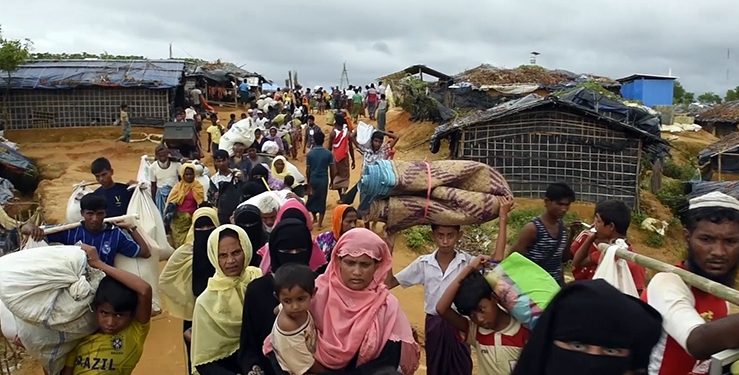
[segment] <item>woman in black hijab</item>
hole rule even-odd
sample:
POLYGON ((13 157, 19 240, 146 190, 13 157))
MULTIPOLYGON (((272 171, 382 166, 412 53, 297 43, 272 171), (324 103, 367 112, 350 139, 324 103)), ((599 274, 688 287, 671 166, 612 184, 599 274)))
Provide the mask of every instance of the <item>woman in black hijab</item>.
POLYGON ((266 167, 262 164, 258 164, 253 166, 251 170, 249 175, 249 179, 245 182, 244 186, 244 190, 243 201, 267 191, 267 187, 265 183, 268 179, 269 173, 266 167))
POLYGON ((568 284, 555 296, 539 319, 517 362, 513 375, 609 375, 646 374, 651 352, 661 336, 661 315, 643 301, 622 293, 603 280, 589 280, 568 284))
POLYGON ((267 241, 267 235, 264 230, 262 223, 260 208, 250 204, 238 206, 233 215, 234 224, 242 228, 247 234, 251 243, 254 252, 249 266, 259 267, 261 261, 261 257, 257 252, 267 241))
POLYGON ((269 248, 271 263, 271 272, 253 281, 247 286, 242 320, 240 351, 240 362, 243 374, 255 373, 273 375, 274 372, 268 358, 262 353, 262 346, 266 337, 270 334, 276 317, 273 311, 279 303, 274 293, 274 284, 273 273, 283 264, 294 263, 308 265, 313 249, 313 240, 305 222, 296 218, 288 217, 282 219, 274 228, 269 239, 269 248))

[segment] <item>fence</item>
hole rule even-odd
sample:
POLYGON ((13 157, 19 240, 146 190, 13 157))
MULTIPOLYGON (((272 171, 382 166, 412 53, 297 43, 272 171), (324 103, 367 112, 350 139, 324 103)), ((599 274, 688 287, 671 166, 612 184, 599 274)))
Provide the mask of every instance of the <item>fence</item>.
MULTIPOLYGON (((170 102, 173 95, 169 89, 154 90, 141 88, 120 88, 88 87, 65 90, 12 90, 9 99, 10 122, 6 128, 11 129, 58 128, 89 126, 109 126, 118 118, 121 104, 127 104, 129 109, 129 116, 134 123, 139 119, 146 121, 167 121, 170 117, 170 102)), ((0 93, 0 99, 4 99, 5 91, 0 93)))

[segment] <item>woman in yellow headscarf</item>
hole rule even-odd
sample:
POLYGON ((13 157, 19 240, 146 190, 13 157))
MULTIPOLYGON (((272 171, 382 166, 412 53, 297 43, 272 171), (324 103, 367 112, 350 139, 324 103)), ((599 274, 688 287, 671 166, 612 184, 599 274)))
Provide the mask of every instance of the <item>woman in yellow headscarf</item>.
POLYGON ((228 224, 215 229, 208 238, 208 257, 215 270, 214 276, 210 278, 206 289, 196 300, 193 316, 192 343, 191 349, 192 365, 192 372, 207 373, 241 373, 238 358, 245 288, 253 280, 261 276, 259 268, 248 266, 252 256, 251 244, 245 231, 236 225, 228 224))
POLYGON ((192 223, 192 216, 198 207, 205 199, 205 192, 201 183, 195 181, 195 165, 188 163, 184 163, 179 169, 180 180, 172 189, 167 200, 167 207, 165 210, 165 222, 170 225, 174 247, 176 248, 185 243, 186 237, 192 223))
MULTIPOLYGON (((214 270, 207 256, 208 240, 210 234, 220 225, 217 212, 214 208, 204 207, 196 210, 192 217, 192 225, 186 239, 185 244, 176 249, 168 260, 159 277, 159 291, 170 315, 183 320, 183 332, 188 332, 192 326, 193 312, 196 298, 206 287, 208 278, 214 274, 214 270)), ((189 340, 185 342, 189 360, 189 340)))

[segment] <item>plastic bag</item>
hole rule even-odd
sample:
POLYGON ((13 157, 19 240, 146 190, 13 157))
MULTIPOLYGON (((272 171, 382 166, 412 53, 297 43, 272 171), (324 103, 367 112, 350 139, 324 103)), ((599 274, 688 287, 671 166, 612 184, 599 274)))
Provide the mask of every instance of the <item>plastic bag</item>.
POLYGON ((375 131, 375 128, 373 126, 360 121, 358 124, 357 129, 356 140, 358 144, 362 146, 369 147, 372 139, 372 135, 375 131))
POLYGON ((514 252, 496 267, 484 275, 491 287, 499 302, 511 315, 515 319, 528 329, 533 329, 539 317, 559 290, 559 286, 549 273, 527 258, 520 254, 514 252))
POLYGON ((140 165, 137 174, 137 181, 142 184, 144 183, 148 185, 151 183, 151 177, 150 164, 148 160, 148 155, 142 155, 140 161, 140 165))
POLYGON ((226 133, 221 136, 219 143, 219 149, 228 151, 230 156, 233 156, 233 147, 234 143, 239 142, 248 147, 254 142, 254 130, 257 128, 246 118, 234 123, 230 129, 226 133))
POLYGON ((49 246, 20 251, 0 257, 0 298, 13 315, 32 324, 41 324, 51 329, 66 332, 80 332, 79 319, 90 311, 89 306, 92 302, 99 283, 105 275, 102 271, 90 268, 87 264, 86 254, 77 246, 49 246))
POLYGON ((279 145, 274 141, 265 141, 263 145, 262 146, 261 152, 274 156, 275 155, 279 152, 279 145))
POLYGON ((136 275, 148 283, 152 288, 152 314, 158 314, 162 311, 158 293, 159 263, 158 245, 143 230, 141 234, 151 252, 150 258, 132 258, 121 254, 117 254, 114 259, 114 266, 118 268, 136 275))
POLYGON ((628 245, 622 239, 618 239, 613 245, 609 246, 594 274, 593 279, 603 279, 623 293, 638 298, 639 296, 636 286, 626 260, 622 259, 616 257, 616 250, 620 248, 624 249, 628 249, 628 245))
POLYGON ((127 210, 127 215, 138 215, 138 219, 136 225, 145 236, 154 257, 154 249, 151 248, 156 246, 156 251, 159 260, 167 260, 175 250, 172 247, 168 242, 163 220, 151 196, 151 191, 147 188, 143 189, 137 188, 133 193, 132 197, 127 210))
POLYGON ((80 202, 81 198, 85 195, 93 192, 93 190, 86 186, 82 186, 83 182, 79 183, 81 184, 76 185, 68 200, 67 208, 66 213, 66 220, 68 223, 81 221, 83 219, 81 215, 80 202))

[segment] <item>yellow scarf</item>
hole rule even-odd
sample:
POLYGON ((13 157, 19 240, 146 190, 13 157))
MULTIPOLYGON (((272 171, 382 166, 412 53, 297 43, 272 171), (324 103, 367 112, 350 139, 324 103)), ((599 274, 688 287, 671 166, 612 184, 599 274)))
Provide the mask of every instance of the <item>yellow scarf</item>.
POLYGON ((206 217, 210 218, 217 228, 219 222, 216 209, 210 208, 200 208, 194 212, 192 219, 192 224, 186 238, 185 244, 176 249, 169 259, 160 274, 159 281, 159 291, 170 315, 185 320, 191 321, 193 317, 193 311, 195 304, 195 299, 192 289, 192 268, 194 233, 194 223, 201 217, 206 217))
POLYGON ((283 180, 285 176, 289 175, 288 166, 290 164, 286 159, 285 157, 280 155, 281 156, 276 156, 273 160, 271 164, 271 172, 273 177, 276 178, 283 180), (275 163, 278 161, 282 161, 284 165, 283 169, 281 173, 278 173, 275 167, 275 163))
POLYGON ((248 237, 244 230, 237 226, 230 224, 226 224, 215 229, 208 238, 208 256, 215 269, 215 275, 209 279, 207 288, 196 300, 193 316, 193 324, 191 354, 193 373, 196 366, 227 358, 239 349, 245 288, 250 282, 262 275, 260 268, 248 266, 252 256, 252 248, 248 237), (244 255, 244 269, 238 277, 229 277, 225 275, 219 264, 218 257, 218 245, 220 233, 227 228, 237 232, 244 255))
POLYGON ((186 163, 180 166, 179 171, 180 180, 172 189, 167 199, 167 203, 172 203, 179 205, 183 202, 188 192, 192 191, 193 197, 196 201, 198 205, 204 201, 205 197, 203 185, 196 180, 190 183, 184 182, 184 173, 189 167, 195 174, 195 165, 191 163, 186 163))

